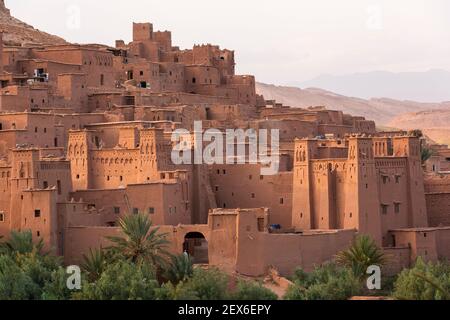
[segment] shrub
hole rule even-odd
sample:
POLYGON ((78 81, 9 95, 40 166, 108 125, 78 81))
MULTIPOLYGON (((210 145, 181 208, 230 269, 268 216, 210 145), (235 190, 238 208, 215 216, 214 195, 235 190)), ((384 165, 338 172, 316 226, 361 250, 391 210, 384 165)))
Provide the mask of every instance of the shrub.
POLYGON ((194 270, 192 277, 191 277, 177 285, 173 285, 172 283, 168 283, 162 286, 158 293, 158 299, 175 300, 225 300, 229 297, 227 293, 228 279, 226 275, 218 270, 215 269, 205 270, 199 268, 194 270))
POLYGON ((343 267, 339 267, 334 264, 327 264, 316 268, 311 274, 307 274, 302 270, 300 269, 296 271, 292 279, 294 284, 290 286, 284 298, 287 300, 344 300, 359 294, 362 288, 360 280, 353 274, 352 270, 343 267))
POLYGON ((447 263, 437 262, 439 263, 425 263, 420 257, 412 269, 406 269, 402 271, 395 282, 393 296, 398 299, 409 300, 450 300, 450 265, 447 263))
POLYGON ((152 300, 155 298, 156 290, 159 286, 155 278, 155 273, 153 269, 144 264, 136 265, 128 261, 119 261, 106 267, 106 268, 97 281, 92 283, 82 284, 81 292, 74 294, 74 298, 84 300, 152 300))
POLYGON ((254 281, 240 281, 237 286, 236 292, 233 294, 232 298, 235 300, 245 300, 249 301, 254 300, 254 301, 261 300, 269 301, 270 300, 277 300, 278 298, 276 294, 259 283, 254 281))

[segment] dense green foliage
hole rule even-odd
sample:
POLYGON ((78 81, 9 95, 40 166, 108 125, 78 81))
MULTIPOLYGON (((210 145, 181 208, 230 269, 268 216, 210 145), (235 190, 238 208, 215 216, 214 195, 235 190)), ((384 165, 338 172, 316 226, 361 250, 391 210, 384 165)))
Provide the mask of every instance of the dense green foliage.
POLYGON ((137 265, 125 260, 122 260, 107 266, 100 276, 97 281, 89 283, 83 286, 81 292, 74 294, 74 298, 86 300, 150 300, 154 299, 156 290, 159 286, 153 268, 143 264, 137 265))
POLYGON ((180 255, 174 256, 171 259, 171 263, 166 271, 165 276, 169 281, 176 285, 177 284, 188 279, 190 277, 191 277, 194 271, 193 262, 189 255, 184 253, 180 255))
POLYGON ((264 300, 262 301, 277 300, 278 296, 270 290, 266 288, 261 284, 257 282, 251 281, 240 281, 237 286, 236 292, 230 297, 234 300, 244 300, 251 301, 264 300))
POLYGON ((407 300, 450 300, 450 264, 441 262, 435 263, 425 263, 420 257, 412 269, 403 270, 398 277, 394 285, 394 290, 393 294, 395 298, 407 300))
POLYGON ((361 292, 362 286, 361 282, 350 269, 344 267, 340 267, 334 264, 327 264, 316 268, 312 273, 307 273, 300 269, 296 270, 292 280, 294 284, 289 288, 284 298, 288 300, 344 300, 359 294, 361 292))
POLYGON ((36 300, 45 298, 49 295, 47 290, 50 290, 49 283, 51 283, 55 273, 63 271, 60 259, 43 253, 42 248, 42 240, 35 244, 33 243, 31 232, 13 232, 9 241, 5 242, 1 244, 0 262, 0 300, 14 300, 25 299, 36 300))
MULTIPOLYGON (((67 283, 70 276, 62 264, 61 259, 44 252, 42 241, 33 242, 31 232, 13 232, 8 240, 0 243, 0 300, 155 300, 277 300, 277 295, 259 282, 238 280, 235 286, 230 276, 214 268, 205 269, 193 266, 192 259, 186 254, 175 256, 168 254, 166 236, 153 227, 147 216, 134 215, 126 218, 120 223, 125 237, 109 238, 114 245, 108 248, 90 251, 84 258, 80 290, 68 290, 67 283)), ((284 298, 288 300, 344 300, 356 295, 372 293, 364 290, 366 268, 371 265, 380 265, 385 261, 382 252, 369 237, 359 237, 348 250, 337 254, 336 263, 331 263, 316 267, 312 272, 307 273, 300 269, 296 270, 292 278, 293 283, 288 289, 284 298)), ((425 263, 419 258, 415 266, 400 273, 397 278, 382 278, 394 284, 374 294, 391 294, 398 299, 439 300, 450 299, 450 265, 446 263, 425 263)))

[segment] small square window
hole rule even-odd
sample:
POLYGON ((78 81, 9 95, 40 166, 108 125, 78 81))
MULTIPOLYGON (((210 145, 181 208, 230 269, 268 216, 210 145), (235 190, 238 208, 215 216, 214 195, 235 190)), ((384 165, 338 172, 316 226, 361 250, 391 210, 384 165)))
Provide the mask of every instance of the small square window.
POLYGON ((149 208, 148 209, 148 214, 155 214, 155 208, 151 207, 149 208))
POLYGON ((34 211, 34 215, 36 219, 37 218, 41 217, 41 210, 37 209, 34 211))
POLYGON ((120 207, 114 207, 114 213, 116 214, 120 214, 120 207))
POLYGON ((5 221, 5 217, 4 213, 0 213, 0 222, 4 222, 5 221))
POLYGON ((139 213, 139 209, 137 208, 133 208, 133 213, 134 215, 138 215, 139 213))

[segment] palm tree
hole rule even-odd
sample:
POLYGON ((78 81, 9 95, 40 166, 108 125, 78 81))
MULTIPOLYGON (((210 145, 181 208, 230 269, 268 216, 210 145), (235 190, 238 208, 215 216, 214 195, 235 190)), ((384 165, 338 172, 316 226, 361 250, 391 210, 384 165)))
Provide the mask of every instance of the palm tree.
POLYGON ((107 265, 107 259, 105 253, 102 248, 93 250, 91 248, 88 255, 83 255, 83 262, 81 266, 83 270, 87 273, 90 281, 94 282, 99 279, 104 270, 107 265))
POLYGON ((428 160, 433 156, 433 151, 429 149, 424 147, 423 149, 422 147, 421 153, 421 157, 422 163, 424 163, 428 160))
POLYGON ((131 262, 139 264, 144 263, 150 263, 157 267, 166 264, 167 259, 172 255, 166 250, 169 243, 166 238, 167 234, 161 234, 158 227, 153 227, 152 223, 148 216, 143 214, 139 214, 135 215, 129 215, 124 218, 119 220, 119 224, 124 235, 124 237, 107 237, 114 245, 108 249, 111 253, 120 255, 131 262))
POLYGON ((6 252, 10 253, 14 253, 25 254, 34 252, 41 255, 46 255, 43 251, 44 244, 41 238, 37 243, 33 243, 32 236, 32 231, 21 231, 23 232, 12 231, 10 239, 6 242, 2 243, 2 247, 4 248, 6 252))
POLYGON ((166 272, 166 278, 175 285, 186 280, 192 276, 194 270, 193 266, 193 262, 191 258, 187 253, 185 253, 176 256, 172 256, 171 263, 169 267, 166 272))
POLYGON ((351 268, 355 276, 362 277, 366 274, 367 268, 374 265, 378 266, 382 266, 386 260, 383 252, 377 245, 373 239, 366 235, 362 235, 357 237, 353 242, 352 246, 347 250, 341 252, 337 254, 336 259, 337 263, 341 265, 346 267, 351 268))

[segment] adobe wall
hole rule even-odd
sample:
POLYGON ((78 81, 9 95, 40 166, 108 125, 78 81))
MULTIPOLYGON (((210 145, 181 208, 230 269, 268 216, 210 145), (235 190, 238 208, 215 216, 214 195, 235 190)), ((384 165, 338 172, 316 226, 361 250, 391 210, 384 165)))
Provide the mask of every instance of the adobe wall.
POLYGON ((63 251, 65 265, 79 264, 83 262, 83 255, 88 255, 90 250, 98 249, 102 247, 105 248, 112 244, 105 237, 117 236, 121 236, 120 228, 100 227, 78 227, 74 226, 65 229, 63 235, 64 250, 63 251))
POLYGON ((273 266, 279 271, 281 275, 290 275, 294 272, 296 268, 302 268, 307 272, 312 271, 314 267, 328 261, 332 260, 339 251, 346 249, 354 238, 356 230, 348 230, 311 233, 312 234, 270 234, 266 232, 258 232, 254 222, 249 229, 240 219, 242 224, 239 229, 238 242, 238 256, 236 269, 239 273, 250 276, 260 276, 266 273, 269 267, 273 266))
POLYGON ((426 197, 427 208, 428 222, 430 227, 450 226, 450 192, 448 193, 426 193, 425 197, 426 197))
POLYGON ((129 212, 128 204, 131 210, 135 210, 149 215, 155 225, 176 225, 180 223, 187 224, 191 224, 191 212, 189 207, 186 207, 186 203, 189 202, 189 195, 182 183, 175 181, 171 183, 163 183, 165 182, 137 185, 129 185, 125 188, 121 189, 87 190, 82 190, 72 193, 72 197, 77 201, 81 200, 86 203, 97 209, 108 213, 112 213, 116 212, 116 219, 130 213, 129 212))
POLYGON ((383 248, 383 253, 384 251, 386 261, 382 268, 382 276, 385 275, 392 276, 396 275, 406 268, 410 268, 411 264, 411 249, 408 247, 396 247, 394 248, 383 248))
POLYGON ((289 229, 292 224, 292 172, 281 172, 272 176, 261 176, 261 165, 215 165, 210 167, 210 174, 211 186, 215 195, 218 206, 224 208, 259 208, 261 207, 270 208, 271 213, 270 220, 270 224, 277 224, 281 225, 283 229, 289 229))

